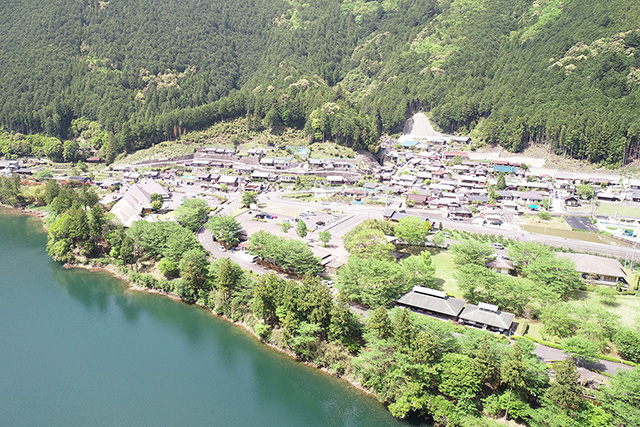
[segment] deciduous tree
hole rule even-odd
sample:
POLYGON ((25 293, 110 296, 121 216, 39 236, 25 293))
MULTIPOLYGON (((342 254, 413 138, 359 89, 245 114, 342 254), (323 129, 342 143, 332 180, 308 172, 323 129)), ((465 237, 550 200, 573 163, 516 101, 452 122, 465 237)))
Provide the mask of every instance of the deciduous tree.
POLYGON ((225 216, 215 215, 211 217, 206 225, 207 229, 211 232, 214 239, 222 243, 227 248, 233 247, 239 243, 241 227, 237 220, 231 216, 225 216))

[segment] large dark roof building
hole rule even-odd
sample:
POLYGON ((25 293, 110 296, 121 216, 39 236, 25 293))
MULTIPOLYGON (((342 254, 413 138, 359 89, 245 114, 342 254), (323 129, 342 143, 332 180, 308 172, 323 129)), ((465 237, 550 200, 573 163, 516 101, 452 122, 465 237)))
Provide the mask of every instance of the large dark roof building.
POLYGON ((455 320, 466 303, 466 300, 449 297, 445 292, 419 286, 414 286, 413 290, 397 300, 397 305, 406 307, 427 314, 448 318, 455 320))
POLYGON ((509 336, 513 326, 514 314, 500 311, 498 306, 484 303, 480 303, 477 305, 471 304, 467 305, 458 318, 465 324, 493 331, 505 333, 509 336))

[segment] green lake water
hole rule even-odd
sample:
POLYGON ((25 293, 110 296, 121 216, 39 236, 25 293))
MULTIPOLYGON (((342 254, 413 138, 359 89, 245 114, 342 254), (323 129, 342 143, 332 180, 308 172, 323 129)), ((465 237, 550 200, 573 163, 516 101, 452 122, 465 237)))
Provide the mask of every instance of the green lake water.
POLYGON ((0 209, 0 426, 366 426, 406 425, 392 418, 386 409, 372 398, 358 392, 343 382, 299 363, 261 344, 240 329, 203 311, 158 295, 129 291, 123 283, 106 274, 77 270, 65 270, 49 259, 45 250, 46 236, 37 219, 0 209))

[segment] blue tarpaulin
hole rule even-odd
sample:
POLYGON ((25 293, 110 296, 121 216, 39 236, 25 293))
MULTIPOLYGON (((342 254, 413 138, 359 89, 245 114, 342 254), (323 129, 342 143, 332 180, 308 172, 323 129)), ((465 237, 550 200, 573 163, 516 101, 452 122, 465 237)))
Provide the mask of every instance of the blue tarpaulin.
POLYGON ((494 173, 501 173, 499 172, 506 173, 514 173, 517 171, 517 167, 510 166, 494 165, 493 168, 494 173))
POLYGON ((404 141, 401 145, 404 147, 411 147, 415 146, 419 143, 418 141, 408 140, 406 141, 404 141))

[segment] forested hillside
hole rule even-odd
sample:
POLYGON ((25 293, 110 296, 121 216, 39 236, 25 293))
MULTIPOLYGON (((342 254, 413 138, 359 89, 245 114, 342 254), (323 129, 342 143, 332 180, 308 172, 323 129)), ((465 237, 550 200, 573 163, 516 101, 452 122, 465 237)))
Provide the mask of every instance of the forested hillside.
MULTIPOLYGON (((548 143, 558 153, 614 167, 640 157, 640 101, 640 59, 634 50, 640 46, 640 4, 631 0, 337 0, 320 0, 303 4, 300 0, 254 0, 247 3, 229 0, 43 0, 37 4, 26 0, 7 0, 0 3, 0 123, 7 132, 42 133, 63 139, 79 136, 72 124, 73 119, 96 122, 105 136, 94 141, 94 148, 112 160, 119 152, 132 151, 224 119, 246 116, 253 128, 283 126, 305 129, 313 138, 333 140, 348 146, 375 150, 380 133, 398 131, 410 112, 428 108, 439 126, 449 132, 474 133, 478 138, 517 152, 532 143, 548 143)), ((3 155, 44 154, 19 135, 3 136, 0 146, 3 155)))

